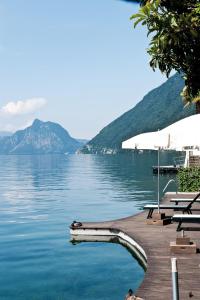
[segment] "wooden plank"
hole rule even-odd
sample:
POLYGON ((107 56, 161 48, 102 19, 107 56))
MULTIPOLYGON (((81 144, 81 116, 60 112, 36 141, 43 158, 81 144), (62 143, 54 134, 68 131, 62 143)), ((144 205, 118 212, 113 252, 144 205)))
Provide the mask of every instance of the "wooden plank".
MULTIPOLYGON (((148 268, 144 280, 138 290, 137 295, 145 299, 168 300, 172 299, 171 265, 171 257, 175 257, 170 252, 170 242, 175 241, 177 236, 176 228, 178 224, 173 224, 162 226, 146 225, 146 212, 143 212, 136 215, 117 220, 105 222, 94 222, 90 223, 84 222, 81 228, 95 228, 99 229, 108 228, 123 231, 134 239, 143 248, 147 255, 148 268)), ((199 283, 200 269, 200 254, 176 254, 178 261, 180 295, 180 299, 183 300, 189 299, 189 293, 193 293, 193 299, 200 299, 200 287, 199 283)), ((200 236, 200 232, 193 231, 189 233, 190 238, 199 246, 200 236)), ((163 199, 164 204, 169 203, 174 194, 167 193, 163 199)), ((179 193, 179 196, 185 198, 192 197, 192 195, 184 193, 183 195, 179 193)), ((167 215, 173 214, 173 212, 165 210, 167 215)))

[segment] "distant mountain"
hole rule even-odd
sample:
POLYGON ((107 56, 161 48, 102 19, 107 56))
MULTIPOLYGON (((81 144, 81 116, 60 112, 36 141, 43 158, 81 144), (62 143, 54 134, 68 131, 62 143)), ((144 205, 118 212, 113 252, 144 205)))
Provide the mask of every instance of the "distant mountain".
POLYGON ((31 126, 23 130, 18 131, 9 137, 4 137, 0 139, 0 154, 45 154, 68 153, 75 153, 83 144, 72 138, 69 134, 63 127, 56 123, 50 122, 44 122, 36 119, 31 126))
POLYGON ((87 144, 89 141, 90 140, 82 139, 75 139, 83 145, 87 144))
POLYGON ((179 74, 176 74, 168 79, 164 84, 148 93, 135 107, 122 115, 100 131, 101 132, 90 141, 81 150, 82 153, 115 153, 121 151, 121 143, 125 140, 141 133, 153 131, 163 128, 179 120, 195 113, 194 105, 188 108, 184 108, 180 94, 184 86, 184 82, 179 74))

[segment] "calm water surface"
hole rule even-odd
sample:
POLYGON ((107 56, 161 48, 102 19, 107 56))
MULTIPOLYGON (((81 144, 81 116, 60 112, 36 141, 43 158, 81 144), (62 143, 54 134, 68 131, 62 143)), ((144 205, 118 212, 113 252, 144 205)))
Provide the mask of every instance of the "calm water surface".
MULTIPOLYGON (((152 175, 151 165, 156 164, 156 153, 147 153, 110 156, 71 155, 67 156, 0 156, 0 299, 20 299, 65 299, 74 300, 78 299, 87 300, 121 300, 129 288, 137 289, 144 277, 144 270, 123 246, 117 244, 101 243, 83 243, 75 245, 70 244, 69 226, 74 219, 82 221, 99 221, 122 217, 138 212, 144 204, 155 201, 157 177, 152 175)), ((167 163, 171 159, 169 154, 161 153, 161 163, 167 163)), ((161 189, 165 185, 169 178, 164 176, 161 179, 161 189)))

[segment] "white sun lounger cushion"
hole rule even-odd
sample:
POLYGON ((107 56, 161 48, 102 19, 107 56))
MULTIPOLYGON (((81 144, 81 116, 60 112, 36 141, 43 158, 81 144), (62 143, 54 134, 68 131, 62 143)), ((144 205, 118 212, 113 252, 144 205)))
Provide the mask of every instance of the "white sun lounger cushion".
POLYGON ((172 217, 173 220, 179 220, 177 221, 181 220, 185 221, 190 220, 195 220, 193 221, 197 220, 200 220, 200 214, 194 214, 190 215, 182 214, 174 214, 172 217))
MULTIPOLYGON (((194 199, 192 198, 171 198, 170 201, 191 201, 194 199)), ((196 201, 198 201, 197 199, 196 201)))
MULTIPOLYGON (((181 210, 186 208, 188 206, 184 206, 170 205, 160 205, 159 207, 165 209, 179 209, 181 210)), ((145 204, 144 209, 154 209, 158 208, 158 206, 157 204, 153 205, 155 204, 151 205, 146 205, 145 204)))

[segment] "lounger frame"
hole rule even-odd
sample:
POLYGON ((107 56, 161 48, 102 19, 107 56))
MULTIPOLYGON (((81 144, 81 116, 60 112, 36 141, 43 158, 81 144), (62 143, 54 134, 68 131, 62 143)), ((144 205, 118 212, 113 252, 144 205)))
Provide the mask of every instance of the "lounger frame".
MULTIPOLYGON (((182 211, 183 213, 192 214, 192 206, 197 200, 200 196, 200 193, 199 193, 194 197, 195 198, 191 200, 187 206, 170 205, 160 205, 160 209, 171 209, 177 211, 182 211)), ((147 214, 147 219, 153 218, 152 217, 152 216, 154 209, 158 209, 158 205, 147 205, 143 207, 145 208, 143 209, 149 209, 148 216, 147 214)))
MULTIPOLYGON (((200 215, 190 215, 192 216, 186 215, 178 215, 174 214, 176 215, 172 216, 172 221, 174 222, 178 222, 178 225, 176 231, 180 231, 184 228, 181 227, 182 223, 200 223, 200 215)), ((195 228, 199 230, 200 230, 200 228, 195 228)))

